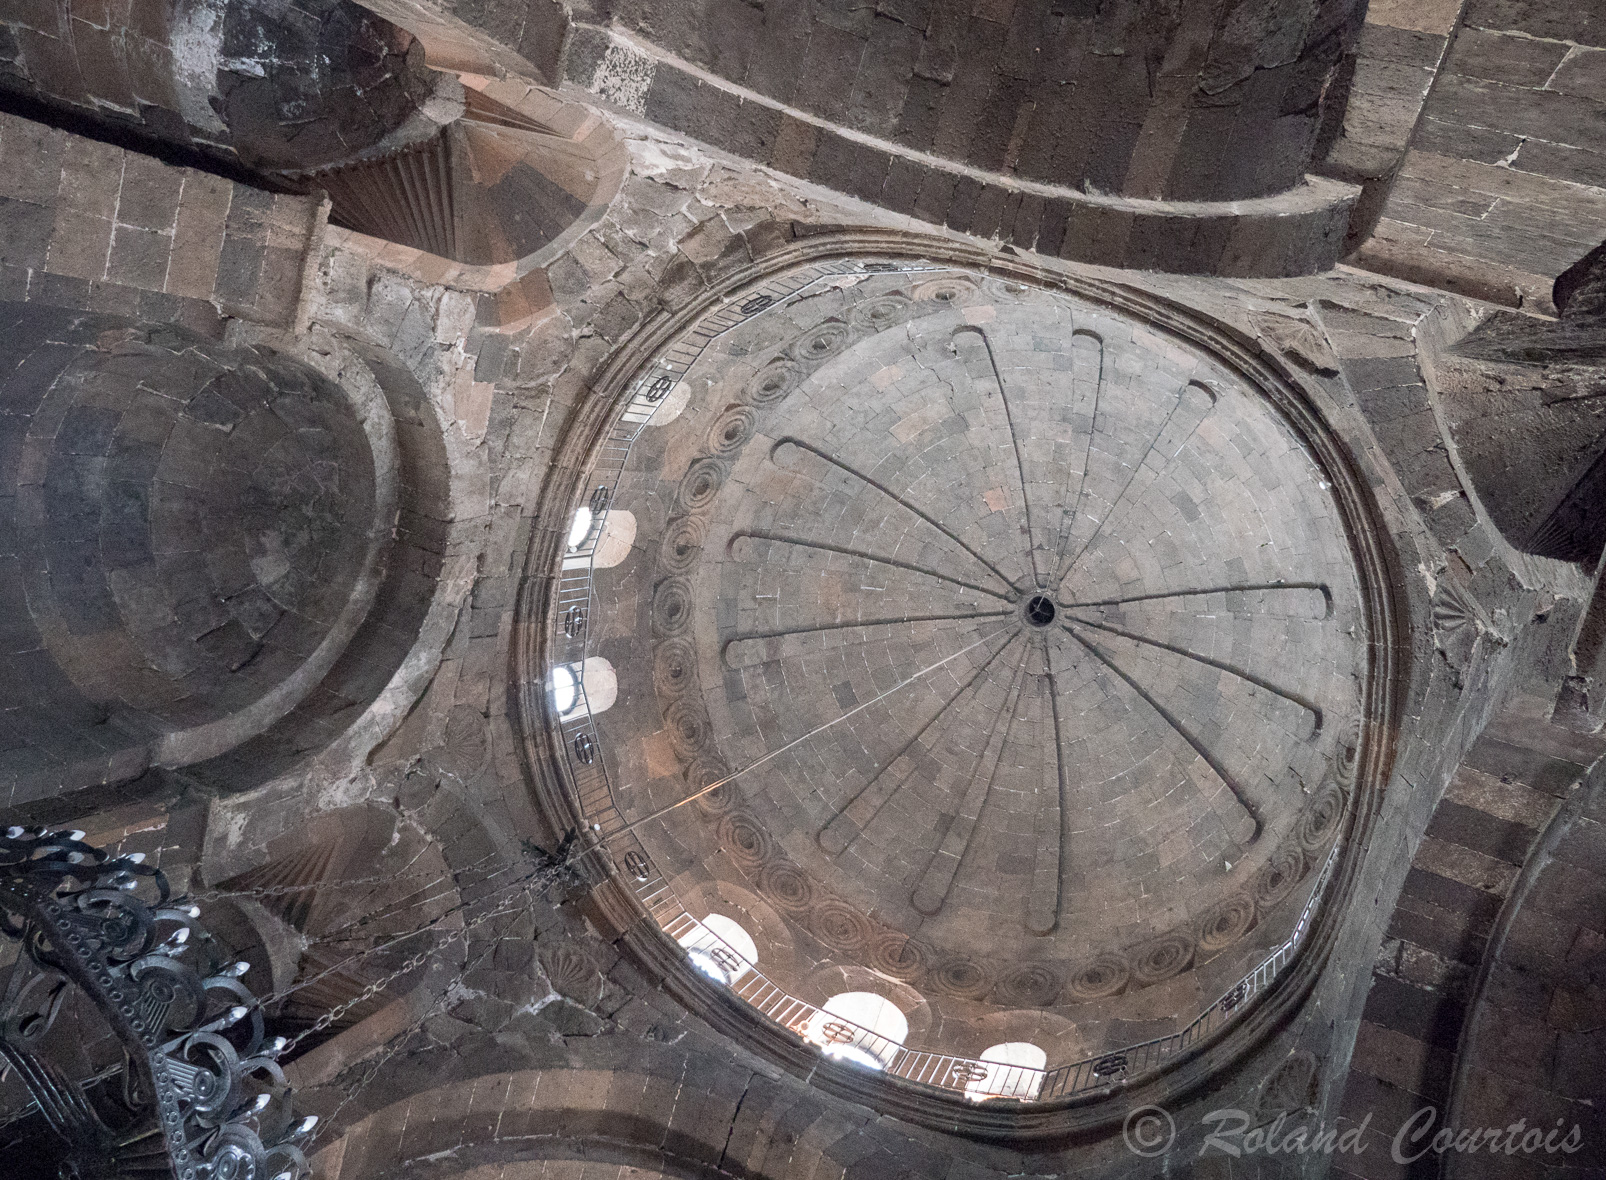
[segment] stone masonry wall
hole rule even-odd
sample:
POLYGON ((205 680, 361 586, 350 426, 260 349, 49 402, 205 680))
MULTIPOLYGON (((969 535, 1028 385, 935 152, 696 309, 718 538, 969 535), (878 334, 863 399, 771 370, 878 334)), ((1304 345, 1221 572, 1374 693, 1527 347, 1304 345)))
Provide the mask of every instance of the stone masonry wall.
POLYGON ((1349 0, 1308 3, 1056 4, 1041 0, 1003 0, 993 3, 910 0, 871 7, 786 0, 758 8, 733 0, 667 5, 617 0, 596 6, 597 24, 610 20, 717 76, 850 130, 981 169, 1064 186, 1151 199, 1226 200, 1264 195, 1294 186, 1306 170, 1321 119, 1326 83, 1358 30, 1362 7, 1349 0))
POLYGON ((219 313, 264 323, 288 324, 295 315, 307 250, 321 228, 317 204, 311 198, 270 193, 192 169, 174 168, 150 157, 0 113, 0 287, 8 299, 26 298, 157 321, 177 320, 198 331, 217 333, 219 313))
MULTIPOLYGON (((646 129, 632 128, 633 173, 609 213, 546 270, 556 306, 538 321, 506 334, 475 325, 473 299, 329 245, 320 248, 310 341, 333 356, 336 338, 377 351, 416 380, 427 407, 412 427, 438 432, 449 509, 421 523, 446 575, 404 669, 335 746, 245 795, 210 800, 196 787, 206 831, 188 830, 182 843, 208 886, 249 869, 269 844, 321 816, 367 801, 432 834, 470 905, 507 900, 495 879, 518 881, 560 837, 534 810, 510 712, 509 648, 518 641, 515 606, 532 532, 567 514, 545 496, 557 447, 592 397, 592 380, 618 344, 649 318, 719 284, 737 269, 835 223, 910 228, 910 223, 869 205, 767 175, 646 129)), ((722 1038, 598 935, 584 895, 558 887, 461 936, 469 970, 455 986, 417 994, 404 1014, 343 1032, 325 1070, 302 1079, 306 1106, 326 1116, 317 1145, 323 1177, 354 1180, 411 1173, 434 1180, 474 1164, 570 1152, 689 1175, 806 1176, 884 1180, 1046 1175, 1159 1176, 1167 1162, 1135 1163, 1115 1129, 1100 1143, 1065 1152, 1005 1150, 920 1130, 831 1096, 722 1038)), ((1417 335, 1440 299, 1350 271, 1278 283, 1187 281, 1101 271, 1101 278, 1138 283, 1221 318, 1238 336, 1261 339, 1314 382, 1393 521, 1411 676, 1399 762, 1329 970, 1296 1018, 1202 1093, 1178 1097, 1179 1165, 1200 1151, 1201 1113, 1217 1106, 1276 1111, 1285 1063, 1297 1059, 1318 1082, 1289 1108, 1334 1112, 1375 954, 1415 849, 1448 779, 1512 677, 1513 636, 1546 615, 1542 571, 1514 564, 1463 493, 1435 426, 1417 335)), ((1263 1161, 1262 1177, 1299 1175, 1304 1160, 1263 1161)), ((1216 1157, 1192 1173, 1213 1180, 1243 1175, 1216 1157)))
MULTIPOLYGON (((1497 302, 1553 315, 1549 287, 1556 276, 1606 237, 1606 156, 1601 150, 1606 113, 1606 27, 1595 4, 1556 5, 1537 0, 1468 0, 1445 62, 1432 87, 1374 237, 1353 259, 1367 268, 1497 302)), ((1395 51, 1423 62, 1435 52, 1429 33, 1395 51)))
MULTIPOLYGON (((810 191, 807 204, 774 182, 647 132, 634 141, 635 172, 606 218, 548 270, 556 312, 511 335, 472 329, 456 344, 448 305, 418 286, 329 250, 321 270, 318 320, 389 343, 446 411, 447 358, 458 353, 495 392, 481 429, 444 412, 453 465, 463 464, 465 504, 480 503, 457 544, 475 567, 472 592, 457 606, 421 698, 372 754, 342 769, 325 763, 214 807, 206 848, 213 879, 249 868, 253 851, 316 814, 366 797, 439 834, 454 864, 532 866, 529 841, 558 838, 531 809, 508 710, 507 653, 527 536, 543 521, 542 493, 555 445, 589 394, 591 374, 639 322, 824 221, 887 222, 887 214, 810 191)), ((578 896, 552 910, 537 907, 504 935, 474 934, 468 954, 482 965, 459 990, 420 996, 399 1023, 352 1028, 307 1101, 330 1115, 319 1165, 341 1180, 390 1175, 406 1160, 430 1176, 476 1159, 489 1162, 563 1151, 617 1151, 619 1161, 734 1174, 914 1177, 1068 1173, 1066 1156, 1000 1151, 917 1131, 830 1097, 727 1044, 594 935, 578 896)), ((1362 897, 1335 951, 1336 968, 1292 1027, 1178 1117, 1194 1129, 1184 1154, 1198 1151, 1198 1110, 1265 1103, 1277 1065, 1296 1051, 1313 1058, 1321 1110, 1334 1112, 1369 973, 1341 965, 1371 962, 1417 842, 1443 786, 1504 685, 1500 636, 1473 628, 1474 642, 1443 656, 1426 622, 1429 579, 1412 571, 1414 682, 1408 733, 1436 738, 1412 743, 1390 796, 1362 897)), ((1229 320, 1236 330, 1282 340, 1323 383, 1348 428, 1389 427, 1400 414, 1389 359, 1414 354, 1413 330, 1434 302, 1382 283, 1343 274, 1273 284, 1143 281, 1229 320), (1317 324, 1313 338, 1299 335, 1298 322, 1317 324)), ((1473 593, 1525 624, 1538 594, 1512 585, 1498 542, 1456 495, 1432 531, 1413 526, 1401 570, 1469 568, 1473 593)), ((1369 449, 1381 494, 1407 517, 1440 503, 1451 471, 1419 462, 1392 465, 1433 451, 1425 425, 1386 454, 1369 449)), ((1074 1155, 1076 1174, 1142 1176, 1118 1141, 1074 1155)), ((1262 1175, 1295 1175, 1296 1161, 1277 1161, 1262 1175)))

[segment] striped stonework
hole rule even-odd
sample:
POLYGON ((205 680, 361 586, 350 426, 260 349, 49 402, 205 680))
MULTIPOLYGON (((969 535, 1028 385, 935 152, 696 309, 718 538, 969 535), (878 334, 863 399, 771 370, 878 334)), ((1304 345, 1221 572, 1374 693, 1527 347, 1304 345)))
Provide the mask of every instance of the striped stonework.
POLYGON ((1437 806, 1413 861, 1380 948, 1340 1107, 1340 1124, 1347 1127, 1372 1115, 1365 1154, 1334 1161, 1334 1180, 1391 1180, 1396 1177, 1438 1177, 1440 1162, 1431 1152, 1413 1164, 1398 1164, 1390 1157, 1389 1142, 1397 1129, 1424 1107, 1433 1106, 1440 1126, 1450 1099, 1458 1049, 1478 972, 1497 918, 1532 849, 1571 788, 1600 753, 1601 743, 1513 713, 1498 715, 1470 751, 1437 806))

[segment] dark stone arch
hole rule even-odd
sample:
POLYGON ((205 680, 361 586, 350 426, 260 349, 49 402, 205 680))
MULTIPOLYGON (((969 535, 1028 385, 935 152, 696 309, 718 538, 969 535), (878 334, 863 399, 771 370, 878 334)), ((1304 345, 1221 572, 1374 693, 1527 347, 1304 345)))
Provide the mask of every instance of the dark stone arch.
MULTIPOLYGON (((858 1139, 863 1120, 855 1112, 833 1109, 815 1097, 803 1097, 785 1083, 741 1076, 682 1084, 686 1063, 679 1054, 654 1046, 629 1068, 557 1068, 465 1077, 387 1105, 348 1126, 310 1158, 325 1180, 380 1180, 414 1168, 432 1180, 444 1180, 467 1165, 535 1159, 583 1159, 652 1168, 678 1180, 717 1180, 729 1176, 770 1180, 816 1175, 816 1165, 837 1170, 855 1163, 875 1163, 885 1169, 892 1159, 885 1147, 869 1148, 858 1139), (753 1114, 737 1120, 750 1103, 753 1114)), ((941 1156, 929 1145, 909 1142, 902 1163, 927 1162, 936 1176, 941 1156)), ((979 1166, 971 1175, 995 1178, 1006 1171, 979 1166)))
POLYGON ((322 678, 369 609, 377 560, 388 541, 387 495, 366 435, 343 389, 306 366, 267 349, 231 349, 176 329, 41 306, 6 304, 1 424, 8 527, 4 550, 6 783, 13 806, 137 775, 148 765, 180 766, 221 753, 275 723, 322 678))
POLYGON ((437 124, 420 113, 447 78, 426 68, 423 46, 409 33, 350 0, 315 0, 291 4, 285 0, 233 0, 225 7, 216 95, 211 101, 244 163, 266 170, 307 168, 360 157, 398 140, 408 142, 433 132, 437 124))
POLYGON ((312 0, 298 5, 281 0, 172 0, 136 6, 126 26, 107 17, 108 9, 80 2, 56 4, 49 20, 19 12, 0 21, 0 51, 11 67, 0 74, 0 86, 19 97, 99 125, 103 134, 143 140, 265 171, 319 166, 360 155, 390 141, 434 132, 436 125, 420 126, 420 108, 429 102, 441 80, 424 67, 422 49, 411 35, 350 0, 312 0))
MULTIPOLYGON (((0 64, 11 51, 10 70, 0 69, 0 102, 33 119, 277 191, 328 192, 334 223, 471 266, 495 266, 554 254, 604 209, 624 179, 623 153, 614 134, 547 93, 525 103, 529 88, 471 74, 476 90, 460 83, 448 48, 435 41, 448 69, 426 65, 426 39, 349 0, 154 0, 132 28, 98 28, 96 13, 79 0, 80 15, 63 2, 46 31, 29 27, 30 17, 0 15, 0 64)), ((505 285, 513 276, 510 269, 485 290, 505 285)))
POLYGON ((1476 363, 1446 396, 1451 431, 1462 460, 1490 517, 1515 548, 1566 561, 1594 561, 1606 545, 1606 515, 1598 510, 1606 494, 1606 416, 1600 367, 1606 360, 1606 248, 1591 251, 1556 279, 1554 299, 1562 314, 1557 322, 1505 310, 1492 314, 1452 347, 1456 356, 1476 363))
POLYGON ((381 693, 412 650, 439 588, 447 534, 452 522, 450 470, 440 423, 416 377, 380 348, 353 344, 356 357, 373 375, 393 423, 396 492, 392 543, 386 548, 372 607, 327 675, 291 711, 271 727, 233 749, 187 769, 187 774, 218 790, 238 791, 266 782, 350 732, 351 725, 381 693))
POLYGON ((1606 1165, 1606 1082, 1598 1066, 1606 1038, 1606 945, 1600 917, 1606 906, 1606 764, 1597 763, 1539 834, 1489 936, 1488 951, 1467 1001, 1444 1124, 1462 1128, 1504 1128, 1523 1115, 1529 1128, 1554 1137, 1539 1150, 1522 1149, 1517 1137, 1498 1165, 1491 1167, 1489 1150, 1471 1154, 1445 1153, 1441 1175, 1449 1180, 1495 1175, 1517 1177, 1594 1174, 1606 1165), (1565 1138, 1572 1150, 1553 1149, 1565 1138))

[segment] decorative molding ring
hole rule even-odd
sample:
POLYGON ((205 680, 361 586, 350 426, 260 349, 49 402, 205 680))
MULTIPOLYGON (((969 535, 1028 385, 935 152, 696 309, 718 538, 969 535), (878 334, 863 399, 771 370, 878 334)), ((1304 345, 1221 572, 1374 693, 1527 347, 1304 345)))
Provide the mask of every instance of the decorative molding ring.
MULTIPOLYGON (((677 947, 647 916, 632 891, 616 879, 599 841, 583 865, 600 909, 620 932, 620 944, 663 979, 668 990, 721 1031, 827 1090, 910 1122, 992 1140, 1047 1145, 1113 1122, 1135 1101, 1198 1083, 1254 1050, 1290 1016, 1314 987, 1334 943, 1392 764, 1407 664, 1404 617, 1395 600, 1398 564, 1385 508, 1372 496, 1363 465, 1330 425, 1325 397, 1247 335, 1147 292, 983 250, 892 231, 848 231, 805 238, 730 276, 724 284, 674 311, 655 314, 616 352, 592 383, 597 394, 581 406, 545 487, 520 590, 515 684, 536 685, 554 641, 550 621, 559 598, 557 560, 569 513, 587 488, 585 473, 620 409, 636 394, 640 378, 659 351, 696 321, 784 272, 807 264, 861 257, 937 261, 1010 281, 1054 288, 1146 323, 1148 330, 1204 351, 1231 373, 1259 389, 1329 475, 1361 587, 1373 654, 1361 687, 1363 725, 1353 758, 1355 787, 1346 795, 1330 883, 1298 952, 1269 990, 1245 1004, 1234 1020, 1151 1073, 1135 1076, 1098 1091, 1037 1104, 968 1104, 941 1090, 823 1060, 811 1047, 687 966, 677 947)), ((541 808, 560 828, 581 828, 581 801, 562 771, 566 737, 537 692, 518 691, 513 712, 522 738, 521 758, 541 808)), ((1093 963, 1067 983, 1068 994, 1087 994, 1125 985, 1125 972, 1093 963)), ((1265 884, 1257 882, 1255 901, 1265 905, 1265 884)))

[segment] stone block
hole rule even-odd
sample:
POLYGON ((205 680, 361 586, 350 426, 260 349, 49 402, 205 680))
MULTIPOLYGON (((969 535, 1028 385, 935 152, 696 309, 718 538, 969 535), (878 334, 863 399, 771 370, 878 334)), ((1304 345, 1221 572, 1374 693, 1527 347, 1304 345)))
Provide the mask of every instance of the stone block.
POLYGON ((882 202, 891 211, 907 215, 913 215, 920 190, 923 171, 919 165, 905 157, 893 153, 889 159, 888 170, 881 197, 882 202))
POLYGON ((48 126, 8 115, 0 124, 0 195, 39 204, 53 204, 59 190, 62 164, 67 142, 66 134, 48 126))
POLYGON ((125 158, 121 187, 116 212, 116 219, 119 224, 149 230, 168 231, 172 229, 186 177, 185 171, 137 153, 129 153, 125 158))
POLYGON ((1490 195, 1453 187, 1430 184, 1416 177, 1407 176, 1398 178, 1391 194, 1391 210, 1404 221, 1403 211, 1410 207, 1433 209, 1475 219, 1485 217, 1497 200, 1490 195))
POLYGON ((816 126, 782 113, 770 163, 779 171, 799 177, 808 177, 816 149, 818 130, 816 126))
POLYGON ((1022 193, 1009 232, 1009 240, 1022 249, 1034 249, 1039 232, 1046 203, 1045 198, 1035 193, 1022 193))
POLYGON ((190 143, 187 125, 176 110, 178 103, 173 82, 176 75, 173 51, 167 43, 165 33, 157 33, 156 38, 125 36, 122 43, 123 62, 139 116, 150 130, 169 142, 190 143))
POLYGON ((1390 224, 1385 218, 1378 235, 1349 258, 1352 264, 1381 273, 1510 307, 1529 306, 1541 311, 1548 307, 1550 281, 1539 276, 1442 250, 1434 250, 1389 240, 1384 235, 1390 224))
POLYGON ((137 110, 136 99, 122 51, 123 29, 99 29, 83 20, 73 19, 70 23, 70 35, 79 70, 97 105, 116 108, 131 113, 137 110))
POLYGON ((1396 402, 1393 417, 1399 417, 1405 412, 1414 412, 1427 408, 1426 389, 1422 384, 1420 372, 1412 356, 1394 357, 1365 357, 1344 361, 1344 372, 1352 387, 1358 393, 1380 390, 1409 390, 1409 401, 1402 403, 1396 402))
POLYGON ((106 266, 106 279, 117 283, 149 291, 162 291, 165 285, 172 239, 159 232, 119 224, 115 229, 106 266))
POLYGON ((1418 125, 1411 144, 1418 151, 1445 156, 1455 156, 1492 166, 1510 157, 1524 142, 1519 137, 1508 132, 1485 128, 1469 127, 1424 115, 1418 125))
POLYGON ((1236 223, 1222 256, 1221 273, 1229 275, 1268 273, 1287 267, 1297 273, 1298 269, 1290 265, 1290 254, 1309 234, 1308 227, 1299 227, 1291 217, 1270 223, 1244 219, 1236 223))
POLYGON ((807 42, 812 30, 812 12, 809 6, 771 6, 764 8, 761 34, 755 38, 749 52, 746 85, 783 103, 791 103, 800 80, 797 47, 807 42))
MULTIPOLYGON (((1578 42, 1588 45, 1606 44, 1606 18, 1591 5, 1553 5, 1541 0, 1469 0, 1461 18, 1463 24, 1476 27, 1516 31, 1540 38, 1578 42)), ((1396 4, 1406 7, 1406 0, 1392 0, 1396 4)))
POLYGON ((932 170, 927 172, 915 205, 914 215, 920 219, 941 224, 946 222, 958 178, 955 174, 944 171, 932 170))
POLYGON ((57 210, 47 257, 47 269, 61 275, 84 279, 98 279, 104 276, 112 240, 113 224, 111 219, 64 207, 57 210))
POLYGON ((968 231, 974 215, 976 203, 984 188, 982 182, 971 176, 962 174, 957 177, 954 185, 952 198, 943 221, 948 227, 964 232, 968 231))
POLYGON ((867 201, 879 202, 891 160, 887 153, 837 134, 827 132, 821 134, 808 176, 810 180, 867 201))
POLYGON ((30 77, 51 79, 54 94, 67 102, 86 103, 91 92, 86 84, 75 53, 66 38, 38 30, 58 28, 58 22, 52 13, 35 27, 11 27, 22 53, 22 60, 30 77))
POLYGON ((1135 217, 1130 210, 1114 207, 1074 203, 1068 203, 1069 214, 1058 252, 1059 257, 1101 265, 1122 266, 1127 255, 1129 241, 1135 217))
POLYGON ((55 436, 55 449, 62 454, 104 456, 110 449, 121 415, 117 410, 80 404, 75 404, 67 411, 55 436))
POLYGON ((269 247, 264 251, 262 267, 252 305, 257 320, 277 324, 288 323, 294 312, 299 295, 302 276, 303 248, 269 247))
POLYGON ((1383 975, 1374 975, 1365 1008, 1365 1022, 1414 1038, 1426 1044, 1453 1053, 1459 1038, 1465 1011, 1465 1003, 1442 992, 1383 975))
POLYGON ((110 630, 118 625, 119 617, 117 606, 109 590, 99 558, 98 545, 93 542, 63 542, 44 546, 51 590, 56 604, 69 631, 76 635, 88 635, 110 630))
POLYGON ((138 316, 139 300, 142 293, 138 289, 117 283, 101 281, 90 281, 86 307, 96 312, 133 318, 138 316))
POLYGON ((1496 738, 1485 736, 1476 743, 1465 760, 1467 766, 1498 778, 1505 782, 1519 782, 1539 792, 1557 798, 1563 797, 1570 786, 1581 778, 1584 768, 1576 763, 1557 758, 1496 738))
MULTIPOLYGON (((1449 74, 1495 82, 1504 87, 1543 88, 1570 49, 1566 44, 1479 28, 1466 28, 1459 32, 1444 70, 1449 74)), ((1518 96, 1512 96, 1513 101, 1523 101, 1518 96)))
POLYGON ((791 117, 783 112, 765 104, 738 100, 729 120, 727 133, 722 145, 728 150, 746 158, 762 161, 769 160, 775 150, 783 122, 791 117))
POLYGON ((264 218, 268 247, 292 250, 299 254, 304 250, 308 240, 313 209, 312 198, 282 193, 273 194, 264 218))
MULTIPOLYGON (((216 449, 212 432, 203 426, 181 420, 175 423, 164 447, 157 473, 157 480, 191 489, 206 488, 216 449)), ((178 497, 187 502, 188 497, 178 497)))
POLYGON ((1529 892, 1525 904, 1564 922, 1598 933, 1606 932, 1606 876, 1558 860, 1547 866, 1529 892))
POLYGON ((1073 210, 1073 202, 1064 198, 1045 198, 1039 215, 1035 249, 1047 257, 1059 257, 1064 238, 1073 210))
MULTIPOLYGON (((843 123, 846 117, 855 74, 864 49, 865 37, 830 25, 816 23, 801 58, 794 63, 796 82, 791 101, 795 105, 830 122, 843 123)), ((868 18, 873 15, 873 10, 867 7, 859 10, 868 18)))
POLYGON ((705 83, 695 75, 667 63, 661 63, 655 71, 651 87, 645 99, 645 114, 647 118, 679 129, 705 142, 721 146, 725 144, 737 104, 735 95, 721 87, 705 83))
POLYGON ((1545 85, 1549 89, 1606 104, 1606 49, 1600 49, 1575 46, 1545 85))
POLYGON ((1601 105, 1590 100, 1550 91, 1527 90, 1449 74, 1441 78, 1426 103, 1425 113, 1446 122, 1505 131, 1521 137, 1535 137, 1562 144, 1588 145, 1600 142, 1601 105))
POLYGON ((10 302, 20 302, 26 299, 30 276, 30 272, 27 268, 0 262, 0 299, 10 302))
POLYGON ((1519 866, 1525 861, 1536 832, 1530 827, 1512 822, 1446 799, 1441 801, 1428 828, 1428 836, 1476 851, 1510 865, 1519 866))
POLYGON ((1523 1013, 1506 1011, 1500 1013, 1497 1019, 1479 1019, 1478 1042, 1480 1060, 1499 1061, 1509 1077, 1519 1082, 1542 1085, 1547 1082, 1553 1069, 1558 1037, 1557 1031, 1544 1022, 1540 1012, 1523 1013))
POLYGON ((258 285, 263 273, 267 249, 262 243, 245 234, 235 235, 234 230, 235 218, 231 215, 229 222, 229 232, 220 249, 215 287, 215 297, 227 307, 253 308, 258 298, 258 285))
POLYGON ((1032 86, 1023 78, 994 77, 985 101, 979 108, 976 122, 971 131, 965 162, 972 166, 997 173, 1005 169, 1011 150, 1019 151, 1019 136, 1031 114, 1030 101, 1032 86))
MULTIPOLYGON (((1606 155, 1591 149, 1530 139, 1522 142, 1510 166, 1519 170, 1559 180, 1601 188, 1606 186, 1606 155)), ((1600 226, 1581 227, 1592 236, 1600 232, 1600 226)))
POLYGON ((912 70, 922 39, 916 30, 895 20, 876 19, 871 22, 868 43, 857 65, 843 119, 844 126, 886 139, 899 119, 905 103, 912 70))
POLYGON ((1446 39, 1444 35, 1411 29, 1403 29, 1368 21, 1363 27, 1357 46, 1358 57, 1367 60, 1393 62, 1427 68, 1436 68, 1442 54, 1446 39))
MULTIPOLYGON (((42 268, 45 264, 54 225, 54 212, 48 207, 8 197, 0 197, 0 263, 17 268, 42 268)), ((0 163, 0 171, 5 171, 7 166, 0 163)))
POLYGON ((228 211, 227 228, 230 237, 249 238, 266 244, 275 198, 273 194, 241 184, 231 184, 231 198, 228 211))
POLYGON ((115 216, 121 184, 125 153, 118 149, 94 140, 74 138, 64 153, 56 202, 61 209, 110 220, 115 216))
POLYGON ((938 118, 946 88, 943 84, 916 76, 909 81, 893 136, 896 142, 916 151, 929 151, 934 144, 937 132, 938 118))
POLYGON ((736 236, 721 218, 715 217, 707 220, 683 238, 680 244, 680 252, 694 263, 703 266, 712 263, 724 253, 736 236))
POLYGON ((1178 262, 1185 262, 1191 253, 1194 236, 1200 227, 1200 218, 1179 215, 1170 217, 1145 217, 1134 221, 1128 241, 1124 264, 1143 270, 1172 270, 1178 262))
POLYGON ((1018 206, 1019 192, 1007 190, 1000 186, 987 184, 977 196, 967 232, 982 238, 1009 238, 1007 230, 1003 223, 1006 207, 1010 206, 1011 220, 1013 215, 1012 203, 1018 206))
POLYGON ((1482 916, 1448 910, 1416 898, 1401 900, 1390 917, 1387 932, 1389 936, 1428 950, 1448 961, 1475 962, 1481 958, 1491 922, 1482 916))

